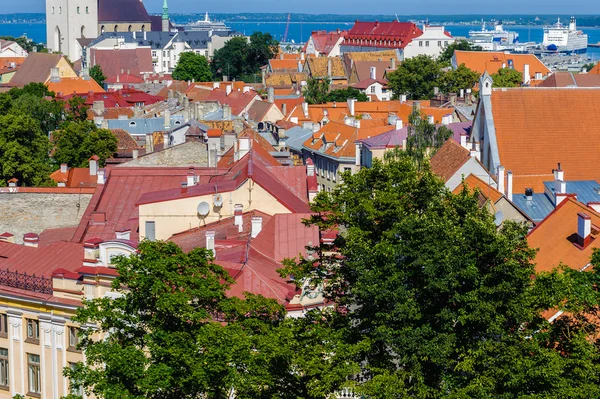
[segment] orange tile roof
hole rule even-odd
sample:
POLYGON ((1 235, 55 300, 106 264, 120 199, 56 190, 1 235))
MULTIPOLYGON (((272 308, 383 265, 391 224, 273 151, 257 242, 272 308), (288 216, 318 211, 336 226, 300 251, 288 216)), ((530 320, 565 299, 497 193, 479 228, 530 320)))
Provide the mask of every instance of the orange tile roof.
POLYGON ((271 59, 273 60, 269 60, 269 63, 271 71, 297 71, 298 69, 298 61, 293 59, 271 59))
POLYGON ((61 93, 64 95, 73 94, 71 93, 106 92, 94 79, 85 80, 80 78, 61 78, 60 82, 54 82, 48 81, 47 86, 49 90, 57 94, 61 93))
POLYGON ((221 129, 208 129, 207 132, 207 136, 210 137, 214 138, 217 137, 221 137, 222 133, 223 133, 221 129))
POLYGON ((504 196, 498 190, 471 173, 462 183, 453 190, 453 193, 456 194, 460 193, 463 189, 465 185, 472 191, 478 189, 483 196, 490 200, 494 204, 500 200, 504 196))
MULTIPOLYGON (((564 201, 538 225, 530 232, 527 238, 530 247, 538 250, 535 260, 537 272, 551 270, 562 263, 576 270, 580 270, 589 264, 594 249, 600 248, 600 242, 599 238, 593 238, 590 244, 582 250, 573 243, 578 229, 578 213, 584 213, 591 217, 593 231, 595 226, 600 226, 600 214, 570 197, 564 201)), ((592 230, 592 238, 595 235, 592 230)))
POLYGON ((600 74, 600 62, 596 64, 595 67, 591 69, 588 73, 591 74, 600 74))
POLYGON ((471 157, 470 152, 452 139, 449 139, 435 154, 430 160, 431 170, 445 182, 447 182, 471 157))
POLYGON ((310 71, 312 77, 324 77, 328 76, 328 64, 331 60, 331 76, 336 77, 346 77, 345 69, 341 58, 337 57, 320 57, 316 58, 307 58, 305 65, 307 64, 310 71))
POLYGON ((497 89, 492 92, 491 101, 500 162, 506 169, 514 173, 514 193, 523 193, 526 188, 533 188, 537 193, 543 190, 543 183, 560 162, 567 180, 600 180, 600 170, 597 166, 600 149, 600 135, 597 130, 600 125, 600 89, 580 89, 570 88, 558 89, 536 88, 517 88, 515 89, 497 89))
POLYGON ((465 64, 466 67, 482 75, 486 71, 491 74, 495 73, 504 66, 509 67, 509 61, 513 61, 514 69, 522 73, 525 65, 529 65, 530 69, 530 79, 535 78, 536 73, 542 73, 542 76, 546 76, 551 72, 549 68, 542 63, 534 54, 506 54, 502 52, 468 51, 463 51, 457 50, 454 55, 457 65, 465 64))

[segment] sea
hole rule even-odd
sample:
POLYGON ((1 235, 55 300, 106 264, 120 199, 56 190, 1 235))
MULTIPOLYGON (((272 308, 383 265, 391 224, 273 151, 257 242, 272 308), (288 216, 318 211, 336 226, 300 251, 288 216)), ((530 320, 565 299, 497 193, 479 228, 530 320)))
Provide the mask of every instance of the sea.
MULTIPOLYGON (((289 25, 287 40, 299 43, 306 41, 310 37, 311 32, 320 30, 333 31, 338 29, 343 30, 348 30, 352 28, 353 23, 349 22, 293 23, 289 25)), ((20 36, 25 34, 34 41, 44 43, 46 42, 46 25, 42 23, 6 23, 0 25, 0 36, 20 36)), ((223 21, 230 27, 247 35, 257 31, 271 33, 277 40, 282 41, 286 30, 286 22, 233 22, 223 21)), ((533 42, 540 43, 543 39, 543 32, 542 27, 520 26, 505 26, 505 29, 518 32, 521 42, 533 42)), ((482 29, 480 25, 446 25, 446 29, 455 37, 468 37, 469 31, 482 29)), ((592 27, 578 27, 589 35, 589 43, 600 43, 600 28, 592 27)), ((600 61, 600 48, 588 48, 587 56, 592 61, 600 61)))

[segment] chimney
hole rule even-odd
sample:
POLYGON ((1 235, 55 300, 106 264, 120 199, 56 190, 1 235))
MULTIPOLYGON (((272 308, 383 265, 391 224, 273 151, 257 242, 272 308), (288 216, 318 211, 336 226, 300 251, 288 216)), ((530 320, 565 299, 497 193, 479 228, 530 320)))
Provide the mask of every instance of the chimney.
POLYGON ((145 42, 147 39, 147 31, 144 30, 143 33, 143 38, 145 42))
POLYGON ((261 232, 262 228, 262 217, 256 216, 251 218, 251 236, 252 238, 256 238, 259 233, 261 232))
POLYGON ((362 145, 361 143, 357 143, 356 145, 355 143, 355 165, 358 169, 361 165, 362 145))
POLYGON ((187 193, 187 182, 182 182, 181 185, 181 193, 183 194, 187 193))
POLYGON ((133 39, 136 40, 136 32, 134 29, 133 34, 133 39))
POLYGON ((12 243, 13 245, 15 242, 15 240, 14 235, 8 232, 6 232, 0 235, 0 242, 12 243))
POLYGON ((460 144, 462 148, 468 149, 467 144, 467 134, 465 133, 461 133, 460 138, 460 144))
POLYGON ((309 117, 308 104, 307 102, 303 102, 302 104, 302 108, 305 119, 309 117))
POLYGON ((434 87, 434 96, 438 96, 439 94, 439 87, 434 87))
POLYGON ((62 163, 60 166, 60 172, 64 174, 65 173, 67 173, 68 169, 68 165, 66 163, 62 163))
POLYGON ((131 238, 131 230, 129 229, 120 229, 115 232, 116 234, 116 239, 119 240, 130 240, 131 238))
POLYGON ((399 130, 403 128, 403 123, 402 119, 398 118, 395 123, 395 126, 396 130, 399 130))
POLYGON ((377 76, 376 67, 370 67, 370 79, 376 80, 377 78, 377 76))
POLYGON ((498 166, 497 171, 497 175, 498 191, 502 193, 506 192, 505 191, 505 168, 502 166, 498 166))
POLYGON ((564 181, 564 170, 562 170, 561 165, 561 163, 558 163, 558 165, 557 169, 553 170, 553 172, 555 180, 564 181))
POLYGON ((578 218, 577 243, 582 249, 586 247, 590 244, 591 240, 591 217, 585 213, 581 212, 577 214, 578 218))
POLYGON ((281 53, 280 56, 280 60, 284 60, 284 53, 281 53))
POLYGON ((59 68, 52 68, 51 71, 50 81, 56 83, 56 82, 60 82, 60 73, 59 68))
POLYGON ((206 241, 206 248, 208 251, 212 251, 213 255, 213 257, 216 257, 215 238, 215 231, 206 231, 205 235, 206 241))
POLYGON ((168 132, 163 132, 163 148, 168 148, 170 145, 170 133, 168 132))
POLYGON ((37 248, 39 243, 39 235, 34 233, 28 233, 24 234, 23 239, 24 246, 37 248))
POLYGON ((443 116, 442 120, 442 124, 447 126, 448 125, 452 122, 452 115, 450 114, 443 116))
POLYGON ((238 227, 238 231, 240 234, 243 230, 243 205, 241 204, 236 204, 234 207, 234 225, 238 227))
POLYGON ((190 168, 187 174, 187 187, 192 187, 196 185, 196 182, 197 176, 193 168, 190 168))
POLYGON ((350 116, 354 117, 355 115, 355 103, 358 101, 355 99, 348 99, 347 102, 349 112, 350 116))
POLYGON ((298 67, 297 69, 299 73, 303 72, 303 66, 301 61, 299 59, 298 63, 298 67))
POLYGON ((170 110, 165 110, 164 115, 164 128, 166 129, 170 129, 171 125, 171 115, 170 110))
POLYGON ((507 173, 507 177, 506 196, 510 202, 511 201, 513 200, 513 175, 512 171, 508 171, 507 173))
POLYGON ((407 98, 406 94, 403 94, 399 96, 400 102, 402 104, 406 103, 407 99, 407 98))
POLYGON ((305 60, 305 54, 303 53, 300 54, 301 60, 305 60))
POLYGON ((526 201, 531 202, 533 199, 534 190, 531 188, 527 188, 526 187, 525 192, 526 201))
POLYGON ((273 87, 269 87, 268 90, 268 102, 272 104, 274 103, 274 93, 275 91, 273 87))
POLYGON ((559 179, 555 180, 555 195, 562 194, 566 194, 567 189, 566 188, 566 182, 562 180, 557 180, 559 179))
POLYGON ((229 96, 231 94, 232 90, 232 85, 227 85, 226 88, 226 95, 229 96))
POLYGON ((244 86, 243 89, 243 93, 246 93, 250 92, 251 88, 250 86, 244 86))
POLYGON ((139 150, 135 149, 133 150, 132 151, 132 157, 134 160, 138 159, 139 155, 139 150))
POLYGON ((332 59, 328 57, 327 62, 327 76, 330 77, 332 76, 332 59))
POLYGON ((223 119, 226 120, 230 120, 232 116, 231 108, 230 105, 225 104, 222 106, 223 112, 223 119))
POLYGON ((396 68, 396 59, 397 58, 393 57, 390 59, 391 63, 390 68, 391 70, 395 70, 396 68))
POLYGON ((238 151, 239 155, 238 156, 238 160, 244 157, 250 151, 251 143, 251 139, 246 137, 244 137, 238 139, 238 151))
POLYGON ((97 183, 98 185, 102 185, 105 184, 105 169, 100 169, 98 170, 97 179, 97 183))
POLYGON ((220 87, 220 82, 213 82, 213 89, 219 89, 220 87))
POLYGON ((82 79, 85 80, 90 80, 89 68, 83 68, 82 71, 82 79))
POLYGON ((523 76, 523 85, 529 85, 531 76, 530 75, 530 66, 527 64, 524 65, 523 76))
POLYGON ((314 176, 315 176, 315 168, 314 164, 311 159, 309 163, 308 160, 309 158, 308 158, 306 163, 307 173, 307 177, 314 176))
POLYGON ((104 101, 94 101, 93 103, 92 110, 98 113, 103 113, 105 108, 104 101))
POLYGON ((428 118, 428 122, 431 124, 435 124, 435 119, 433 115, 430 115, 426 118, 428 118))
POLYGON ((95 155, 93 155, 89 160, 89 168, 90 176, 96 176, 98 171, 98 163, 99 157, 95 155))
POLYGON ((541 72, 536 72, 535 75, 535 79, 538 80, 542 80, 542 78, 543 76, 541 72))
POLYGON ((459 94, 459 98, 462 98, 460 99, 464 98, 465 92, 465 90, 464 89, 460 89, 459 94))

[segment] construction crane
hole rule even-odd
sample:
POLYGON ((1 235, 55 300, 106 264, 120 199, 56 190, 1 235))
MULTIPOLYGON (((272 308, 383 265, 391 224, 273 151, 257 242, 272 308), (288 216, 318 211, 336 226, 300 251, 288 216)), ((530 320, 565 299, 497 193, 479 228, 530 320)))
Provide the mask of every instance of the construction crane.
POLYGON ((284 44, 286 41, 287 43, 287 38, 289 30, 290 22, 291 18, 291 14, 288 14, 286 27, 283 39, 284 44))

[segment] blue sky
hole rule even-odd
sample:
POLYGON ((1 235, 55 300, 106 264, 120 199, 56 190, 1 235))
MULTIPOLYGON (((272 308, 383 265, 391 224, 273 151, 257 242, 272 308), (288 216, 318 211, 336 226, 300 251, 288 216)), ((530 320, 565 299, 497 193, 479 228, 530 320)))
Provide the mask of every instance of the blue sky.
MULTIPOLYGON (((494 2, 483 0, 419 0, 415 1, 381 0, 308 0, 291 2, 287 0, 230 0, 219 2, 215 2, 192 0, 169 0, 169 5, 172 12, 182 13, 225 12, 298 12, 320 14, 326 13, 343 14, 397 14, 401 15, 418 14, 464 14, 468 13, 501 14, 600 14, 600 1, 594 0, 586 0, 578 2, 572 2, 561 0, 505 0, 501 2, 494 2)), ((0 0, 4 3, 0 13, 25 12, 44 12, 44 0, 22 0, 15 2, 7 0, 0 0)), ((151 12, 157 12, 161 10, 163 0, 145 0, 146 7, 151 12)))

